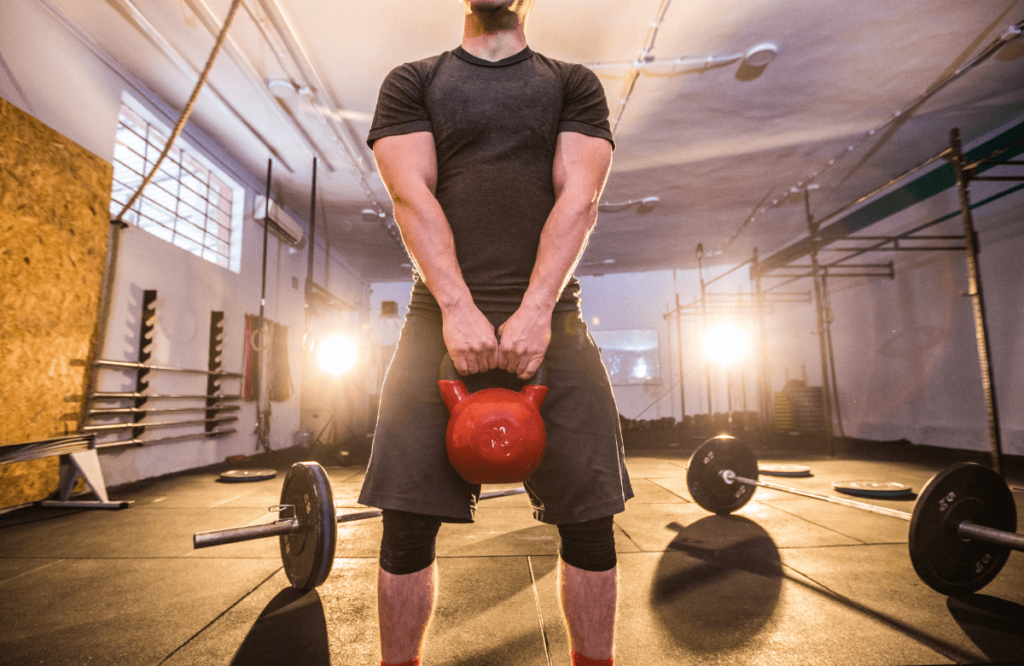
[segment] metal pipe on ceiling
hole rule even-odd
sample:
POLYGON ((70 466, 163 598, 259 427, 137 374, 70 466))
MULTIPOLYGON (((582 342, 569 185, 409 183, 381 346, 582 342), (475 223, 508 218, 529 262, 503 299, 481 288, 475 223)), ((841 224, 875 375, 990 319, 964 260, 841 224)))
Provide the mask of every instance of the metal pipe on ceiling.
MULTIPOLYGON (((265 13, 265 21, 254 6, 254 0, 246 0, 244 6, 257 23, 271 47, 278 51, 282 43, 287 53, 276 53, 279 61, 289 60, 301 75, 305 83, 311 108, 349 159, 352 170, 372 206, 380 213, 385 212, 385 208, 370 186, 366 176, 373 173, 352 128, 346 120, 339 120, 341 106, 327 93, 328 89, 322 77, 306 51, 280 6, 276 0, 258 0, 259 7, 265 13), (267 30, 268 24, 277 39, 272 38, 267 30)), ((396 242, 401 243, 397 225, 386 217, 381 216, 382 226, 396 242)))
MULTIPOLYGON (((335 167, 331 160, 316 145, 294 117, 283 110, 278 100, 269 90, 263 76, 259 73, 229 34, 223 47, 231 59, 257 92, 266 99, 277 117, 291 127, 304 145, 315 157, 324 162, 329 171, 334 171, 335 167)), ((212 35, 219 34, 222 25, 205 0, 184 0, 212 35)))
MULTIPOLYGON (((36 0, 38 4, 106 65, 145 96, 153 101, 148 91, 142 90, 137 78, 131 74, 63 13, 51 0, 36 0)), ((135 24, 165 55, 180 70, 192 79, 199 77, 199 71, 190 64, 145 18, 137 8, 127 0, 116 0, 130 17, 135 24)), ((233 116, 278 160, 291 172, 292 168, 280 155, 275 148, 256 128, 249 124, 237 109, 229 103, 214 85, 208 83, 206 87, 216 101, 226 111, 233 116)))

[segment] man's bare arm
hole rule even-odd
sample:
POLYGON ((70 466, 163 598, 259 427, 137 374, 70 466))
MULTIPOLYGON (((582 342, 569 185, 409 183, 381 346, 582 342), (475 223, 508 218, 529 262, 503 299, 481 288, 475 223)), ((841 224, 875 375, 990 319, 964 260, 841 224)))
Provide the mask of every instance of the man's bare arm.
POLYGON ((437 177, 436 151, 433 136, 429 131, 385 137, 374 142, 373 149, 378 168, 394 204, 394 216, 419 274, 439 303, 443 315, 445 343, 458 371, 464 375, 487 370, 497 366, 497 341, 493 327, 475 305, 458 266, 452 232, 442 209, 435 196, 437 177))
POLYGON ((544 356, 550 337, 551 315, 559 297, 581 256, 597 218, 597 207, 610 169, 612 153, 610 143, 603 139, 572 132, 559 133, 552 173, 556 200, 542 231, 537 257, 523 302, 515 314, 499 328, 500 341, 498 365, 524 379, 533 375, 544 356))

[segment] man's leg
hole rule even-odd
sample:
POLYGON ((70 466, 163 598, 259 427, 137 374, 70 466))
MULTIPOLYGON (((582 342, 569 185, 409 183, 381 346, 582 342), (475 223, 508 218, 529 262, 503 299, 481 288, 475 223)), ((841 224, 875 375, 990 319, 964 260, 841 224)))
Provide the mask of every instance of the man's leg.
POLYGON ((590 666, 594 664, 611 664, 613 652, 617 596, 617 572, 612 516, 575 524, 559 525, 560 543, 559 587, 561 604, 569 634, 574 666, 590 666))
POLYGON ((392 665, 417 663, 434 608, 437 591, 437 569, 435 561, 436 536, 442 521, 438 517, 384 509, 383 528, 378 576, 378 616, 383 664, 392 665))
POLYGON ((437 583, 437 570, 436 562, 426 568, 413 573, 402 575, 391 574, 380 567, 378 571, 378 609, 382 658, 384 663, 394 665, 403 664, 419 658, 425 634, 431 619, 436 599, 437 583))
POLYGON ((560 560, 559 573, 560 598, 569 634, 571 650, 577 654, 595 661, 611 660, 613 652, 617 591, 617 568, 596 572, 580 569, 560 560))

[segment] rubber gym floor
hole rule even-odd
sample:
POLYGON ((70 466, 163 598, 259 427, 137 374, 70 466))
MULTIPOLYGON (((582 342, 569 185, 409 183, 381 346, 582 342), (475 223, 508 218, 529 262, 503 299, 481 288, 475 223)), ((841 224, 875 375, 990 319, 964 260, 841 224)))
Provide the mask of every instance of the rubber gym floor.
MULTIPOLYGON (((1024 554, 1014 552, 998 577, 980 592, 959 599, 939 595, 919 580, 909 561, 905 521, 761 488, 749 504, 730 517, 713 516, 691 501, 684 481, 688 455, 666 451, 632 453, 627 460, 636 495, 615 519, 620 581, 616 650, 616 665, 709 664, 919 664, 1024 662, 1024 554)), ((121 511, 23 508, 0 516, 0 665, 243 664, 378 665, 375 595, 380 518, 339 524, 337 557, 328 581, 315 591, 300 594, 290 588, 282 567, 277 537, 194 551, 193 532, 271 521, 289 459, 276 458, 277 479, 242 484, 218 482, 221 468, 210 468, 110 489, 111 498, 135 502, 121 511)), ((439 597, 424 656, 424 666, 569 665, 568 646, 556 595, 556 529, 534 521, 525 495, 483 501, 475 525, 444 525, 438 540, 439 597)), ((897 481, 918 490, 950 461, 899 461, 757 451, 762 463, 781 462, 809 465, 813 477, 773 479, 777 483, 831 495, 834 480, 897 481)), ((362 468, 327 466, 340 512, 356 511, 362 468)), ((912 512, 914 501, 870 500, 880 505, 912 512)), ((1020 471, 1010 470, 1009 485, 1021 486, 1020 471)), ((1024 515, 1024 493, 1015 493, 1019 516, 1024 515)))

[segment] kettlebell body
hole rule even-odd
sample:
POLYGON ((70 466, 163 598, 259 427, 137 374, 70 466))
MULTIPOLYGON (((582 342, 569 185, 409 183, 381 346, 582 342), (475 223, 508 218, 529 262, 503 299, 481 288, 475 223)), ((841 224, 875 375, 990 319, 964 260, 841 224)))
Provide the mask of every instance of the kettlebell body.
MULTIPOLYGON (((548 386, 534 383, 528 384, 518 392, 502 388, 486 388, 471 394, 461 380, 451 378, 455 368, 446 353, 442 363, 439 384, 441 395, 450 413, 446 437, 446 446, 449 459, 456 470, 466 481, 473 484, 522 482, 538 467, 543 457, 546 445, 546 431, 540 409, 548 391, 548 386)), ((545 381, 547 374, 539 371, 531 381, 545 381)))

